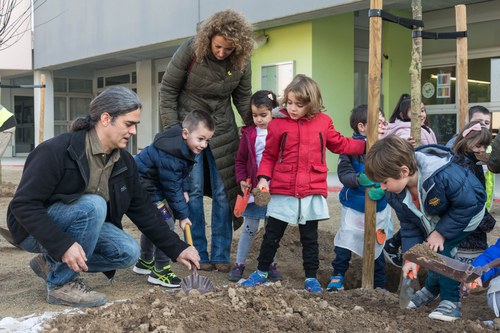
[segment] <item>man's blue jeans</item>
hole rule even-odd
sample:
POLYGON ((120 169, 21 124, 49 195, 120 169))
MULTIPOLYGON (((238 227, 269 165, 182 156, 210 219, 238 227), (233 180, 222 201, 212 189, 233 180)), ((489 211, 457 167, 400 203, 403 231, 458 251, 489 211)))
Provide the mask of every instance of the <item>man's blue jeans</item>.
MULTIPOLYGON (((74 238, 77 243, 81 245, 87 257, 88 272, 103 272, 132 266, 138 259, 140 250, 138 242, 131 236, 111 223, 105 221, 107 206, 105 201, 100 195, 86 194, 70 204, 59 202, 52 204, 48 209, 48 214, 59 227, 74 238)), ((61 261, 57 261, 50 257, 47 252, 32 236, 28 236, 19 246, 28 252, 43 253, 51 269, 51 273, 47 276, 47 285, 49 291, 70 281, 78 274, 61 261)))
POLYGON ((197 155, 195 164, 190 174, 190 179, 192 186, 189 196, 189 217, 192 223, 192 232, 193 242, 200 255, 201 263, 229 263, 232 237, 232 217, 227 197, 222 180, 219 174, 211 151, 208 148, 197 155), (207 250, 207 241, 205 229, 205 219, 203 203, 204 175, 204 168, 207 168, 209 172, 212 196, 212 209, 211 230, 212 234, 211 251, 211 257, 209 257, 207 250))

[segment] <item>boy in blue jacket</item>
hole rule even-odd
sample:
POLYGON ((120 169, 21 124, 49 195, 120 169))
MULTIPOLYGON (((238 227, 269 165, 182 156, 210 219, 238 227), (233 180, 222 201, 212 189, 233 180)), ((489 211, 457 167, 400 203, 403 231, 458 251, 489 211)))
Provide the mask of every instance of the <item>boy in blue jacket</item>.
MULTIPOLYGON (((343 289, 345 275, 348 269, 353 252, 363 257, 364 237, 365 188, 362 184, 373 185, 373 183, 366 184, 362 181, 367 179, 364 173, 364 167, 365 155, 340 155, 337 171, 340 182, 344 185, 339 194, 339 198, 342 205, 341 218, 341 225, 335 236, 334 243, 335 258, 332 262, 333 272, 326 291, 337 291, 343 289)), ((387 206, 387 202, 384 197, 384 191, 379 188, 373 188, 369 194, 372 198, 375 191, 380 193, 376 201, 376 228, 391 236, 392 230, 391 209, 387 206)), ((353 139, 366 141, 367 105, 363 104, 352 109, 350 117, 350 125, 354 132, 353 139)), ((375 248, 375 264, 374 287, 385 288, 386 277, 385 272, 385 261, 382 252, 384 245, 377 242, 375 248)), ((381 111, 379 117, 379 135, 383 135, 385 127, 385 120, 381 111)))
MULTIPOLYGON (((381 188, 386 190, 386 199, 396 213, 401 225, 402 248, 403 253, 416 244, 425 242, 432 250, 448 257, 453 257, 460 242, 477 228, 484 215, 486 196, 485 190, 478 179, 471 172, 452 162, 453 155, 449 149, 443 146, 435 145, 422 146, 414 150, 412 145, 405 140, 395 136, 389 136, 373 144, 367 154, 365 164, 365 173, 371 179, 380 183, 381 188)), ((429 303, 440 295, 441 301, 437 308, 429 315, 430 318, 446 321, 452 321, 461 318, 461 310, 459 282, 446 277, 430 270, 424 287, 413 296, 407 308, 417 308, 429 303)), ((407 261, 403 266, 403 277, 407 276, 411 270, 417 276, 417 265, 407 261)))
MULTIPOLYGON (((144 148, 135 158, 142 184, 146 189, 153 203, 161 212, 165 221, 173 231, 174 227, 174 218, 180 220, 180 227, 184 230, 186 224, 190 224, 188 203, 189 199, 187 194, 190 188, 188 177, 194 165, 196 155, 205 149, 214 133, 214 123, 210 115, 203 111, 196 110, 189 113, 181 123, 177 124, 156 135, 152 144, 144 148)), ((170 265, 170 259, 150 241, 143 233, 141 239, 141 255, 133 270, 137 274, 149 275, 147 282, 169 288, 180 288, 180 280, 172 271, 170 265)))

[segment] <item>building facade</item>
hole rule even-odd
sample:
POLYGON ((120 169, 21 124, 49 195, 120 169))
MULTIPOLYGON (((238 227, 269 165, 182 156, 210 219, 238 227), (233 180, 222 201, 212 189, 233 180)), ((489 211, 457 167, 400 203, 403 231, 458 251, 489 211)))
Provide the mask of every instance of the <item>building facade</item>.
MULTIPOLYGON (((294 75, 302 73, 313 77, 320 85, 327 112, 333 119, 336 129, 348 137, 352 134, 348 120, 352 106, 367 102, 368 77, 369 1, 300 0, 250 1, 204 0, 167 1, 161 0, 139 1, 135 0, 79 1, 48 0, 34 9, 33 54, 33 67, 24 71, 8 72, 0 61, 1 84, 36 85, 45 77, 43 140, 64 132, 72 119, 88 112, 89 101, 105 88, 114 85, 124 85, 136 91, 144 105, 137 136, 128 147, 134 153, 149 144, 161 127, 158 110, 160 81, 169 59, 181 43, 195 34, 197 25, 214 12, 228 8, 240 11, 254 25, 258 47, 252 56, 253 90, 272 89, 279 95, 294 75)), ((469 104, 482 104, 494 112, 500 112, 500 0, 487 1, 464 1, 467 7, 469 58, 469 104)), ((426 88, 423 96, 431 126, 442 143, 457 131, 457 107, 455 99, 455 40, 425 40, 423 45, 422 84, 426 88)), ((388 118, 401 93, 410 91, 409 69, 411 58, 411 30, 384 20, 382 35, 382 65, 381 106, 388 118)), ((1 88, 1 103, 14 111, 22 129, 16 134, 10 156, 21 156, 28 153, 40 142, 41 89, 1 88)), ((454 1, 423 1, 425 31, 455 31, 454 1)), ((384 1, 384 9, 398 16, 411 17, 410 1, 384 1)), ((493 128, 500 128, 500 113, 494 113, 493 128)), ((329 158, 329 168, 335 170, 336 158, 332 153, 329 158)))

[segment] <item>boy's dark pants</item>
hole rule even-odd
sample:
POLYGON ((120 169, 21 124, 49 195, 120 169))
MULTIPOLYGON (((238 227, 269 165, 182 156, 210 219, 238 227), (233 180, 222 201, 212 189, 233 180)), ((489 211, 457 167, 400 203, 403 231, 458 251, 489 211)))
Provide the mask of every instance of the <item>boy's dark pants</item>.
MULTIPOLYGON (((333 275, 342 274, 340 275, 344 276, 349 268, 350 261, 353 253, 349 250, 341 247, 336 246, 334 247, 335 257, 332 262, 333 270, 333 275)), ((384 255, 380 253, 379 258, 375 259, 374 276, 374 288, 385 288, 386 279, 385 268, 385 262, 384 255)))
MULTIPOLYGON (((303 267, 304 269, 306 278, 316 278, 316 274, 319 267, 318 227, 318 220, 308 221, 305 224, 299 224, 300 239, 302 246, 303 267)), ((287 223, 272 217, 269 217, 267 222, 258 260, 258 270, 267 272, 270 265, 273 261, 281 240, 288 225, 287 223)))
MULTIPOLYGON (((445 276, 437 273, 433 271, 429 271, 427 277, 426 281, 425 286, 431 293, 435 295, 440 294, 441 300, 446 300, 454 302, 460 302, 460 282, 456 281, 445 276)), ((459 245, 463 239, 465 239, 471 232, 462 232, 455 238, 450 240, 446 240, 444 244, 444 250, 438 253, 448 257, 452 258, 451 251, 459 245)))

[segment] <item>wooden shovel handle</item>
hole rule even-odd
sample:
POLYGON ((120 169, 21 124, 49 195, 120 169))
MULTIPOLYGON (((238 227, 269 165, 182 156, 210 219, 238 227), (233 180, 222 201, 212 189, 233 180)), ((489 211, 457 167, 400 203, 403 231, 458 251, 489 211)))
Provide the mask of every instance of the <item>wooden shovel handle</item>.
POLYGON ((192 236, 191 234, 190 225, 188 224, 186 224, 184 230, 187 242, 189 245, 193 246, 192 236))
POLYGON ((492 268, 496 268, 500 267, 500 258, 498 258, 490 262, 486 265, 483 267, 486 268, 485 272, 490 269, 492 268))

